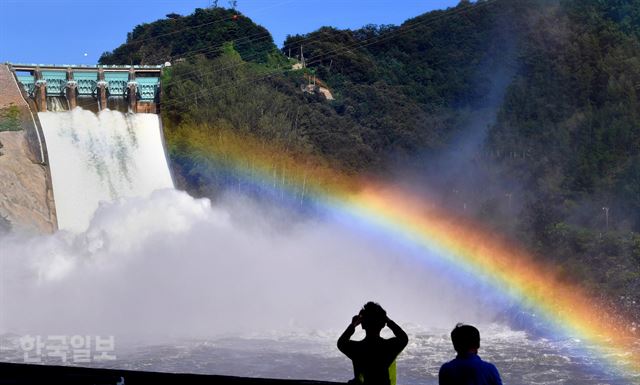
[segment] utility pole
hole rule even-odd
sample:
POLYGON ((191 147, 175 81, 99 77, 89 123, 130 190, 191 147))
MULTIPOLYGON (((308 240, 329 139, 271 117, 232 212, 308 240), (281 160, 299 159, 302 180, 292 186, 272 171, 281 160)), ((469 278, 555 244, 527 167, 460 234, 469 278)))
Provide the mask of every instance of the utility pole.
POLYGON ((301 44, 300 49, 300 53, 301 63, 303 68, 307 68, 306 67, 303 51, 303 47, 301 44))
POLYGON ((610 230, 609 229, 609 208, 607 207, 602 207, 603 212, 604 210, 605 215, 606 231, 610 230))

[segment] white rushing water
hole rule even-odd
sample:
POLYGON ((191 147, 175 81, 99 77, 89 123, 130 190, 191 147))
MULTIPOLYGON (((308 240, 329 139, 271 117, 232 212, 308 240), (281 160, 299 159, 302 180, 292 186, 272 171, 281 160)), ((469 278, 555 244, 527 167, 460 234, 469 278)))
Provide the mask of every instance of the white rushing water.
POLYGON ((98 114, 77 108, 71 111, 39 113, 47 147, 59 228, 76 232, 85 230, 89 224, 89 220, 101 202, 126 197, 147 196, 154 190, 173 187, 163 147, 159 118, 157 114, 125 114, 116 111, 104 110, 98 114))

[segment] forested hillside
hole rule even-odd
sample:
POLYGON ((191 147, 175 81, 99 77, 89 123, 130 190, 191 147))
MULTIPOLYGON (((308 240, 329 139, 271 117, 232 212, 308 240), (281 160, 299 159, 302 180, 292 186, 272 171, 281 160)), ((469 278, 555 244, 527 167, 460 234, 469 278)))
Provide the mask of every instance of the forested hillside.
POLYGON ((520 26, 526 38, 521 41, 518 72, 508 89, 496 123, 491 128, 485 150, 505 169, 501 173, 519 178, 525 188, 523 199, 525 204, 519 216, 520 237, 543 255, 550 255, 566 268, 567 274, 616 292, 632 308, 639 308, 626 294, 640 292, 640 112, 640 1, 564 1, 557 5, 540 8, 520 26))
POLYGON ((208 155, 228 135, 246 135, 264 142, 293 157, 312 156, 324 167, 355 175, 369 173, 384 178, 396 173, 399 163, 422 183, 431 184, 447 206, 460 208, 460 214, 477 217, 503 234, 514 237, 565 272, 567 279, 576 280, 624 305, 640 319, 637 303, 640 299, 640 43, 640 0, 614 1, 582 0, 486 0, 421 15, 398 26, 367 26, 354 31, 326 27, 306 35, 289 36, 279 53, 265 30, 231 9, 200 9, 190 16, 168 15, 167 19, 136 27, 125 45, 103 55, 101 63, 174 63, 163 79, 162 113, 171 157, 182 186, 194 194, 214 197, 229 181, 208 155), (336 100, 327 100, 307 84, 315 79, 329 88, 336 100), (303 52, 307 68, 292 70, 303 52))

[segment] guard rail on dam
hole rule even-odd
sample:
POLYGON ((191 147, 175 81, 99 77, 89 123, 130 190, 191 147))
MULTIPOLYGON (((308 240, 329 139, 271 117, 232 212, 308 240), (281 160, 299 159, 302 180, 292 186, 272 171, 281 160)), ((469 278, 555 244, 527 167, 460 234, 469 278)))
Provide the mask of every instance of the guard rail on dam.
POLYGON ((8 63, 17 80, 28 95, 34 99, 39 112, 47 111, 46 97, 62 97, 66 99, 71 110, 78 105, 78 97, 92 97, 99 109, 105 108, 110 98, 119 98, 125 100, 129 111, 136 112, 159 113, 160 82, 163 66, 99 66, 16 64, 8 63))

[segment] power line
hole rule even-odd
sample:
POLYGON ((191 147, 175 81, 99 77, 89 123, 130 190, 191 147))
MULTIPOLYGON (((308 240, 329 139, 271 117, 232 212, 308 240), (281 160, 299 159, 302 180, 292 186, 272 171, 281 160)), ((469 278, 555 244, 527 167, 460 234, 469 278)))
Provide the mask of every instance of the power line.
MULTIPOLYGON (((471 8, 477 8, 495 2, 495 0, 490 0, 476 5, 471 4, 467 6, 444 13, 441 16, 426 20, 413 23, 407 26, 400 26, 395 32, 405 33, 420 25, 429 23, 443 18, 450 17, 456 14, 471 8)), ((180 59, 184 59, 193 57, 197 54, 204 54, 215 51, 223 47, 225 43, 223 43, 184 52, 180 59), (185 56, 185 53, 191 53, 185 56)), ((242 41, 248 44, 271 37, 268 33, 265 35, 261 32, 256 34, 230 41, 233 43, 238 43, 242 41), (263 35, 255 40, 250 37, 263 35)), ((375 40, 377 36, 358 42, 353 45, 346 48, 348 49, 359 45, 362 47, 370 45, 380 41, 388 40, 387 38, 375 40), (370 40, 374 40, 369 44, 362 44, 370 40)), ((322 32, 320 32, 320 36, 314 37, 310 34, 305 38, 298 40, 296 44, 304 42, 322 41, 322 32)), ((255 58, 264 54, 259 52, 254 54, 243 57, 243 60, 248 61, 248 59, 255 58)), ((345 48, 340 46, 338 49, 327 52, 322 55, 326 56, 345 48)), ((317 59, 309 64, 318 62, 317 59)), ((387 33, 391 35, 394 31, 387 33)), ((247 62, 240 65, 248 64, 247 62)))
MULTIPOLYGON (((429 25, 436 22, 459 14, 470 9, 477 9, 480 7, 485 7, 490 4, 494 3, 498 0, 488 0, 479 4, 473 4, 453 10, 433 18, 413 23, 407 26, 402 26, 395 30, 390 32, 384 37, 375 36, 355 43, 349 46, 342 46, 324 53, 318 57, 313 58, 305 63, 308 65, 318 63, 334 54, 342 52, 340 51, 346 52, 353 49, 366 47, 377 43, 392 39, 399 35, 409 32, 422 25, 429 25)), ((322 35, 315 38, 309 37, 298 41, 297 44, 306 41, 306 44, 310 44, 309 41, 321 41, 322 35)), ((210 75, 234 67, 228 67, 218 70, 209 71, 210 75)), ((247 61, 237 65, 237 66, 249 64, 247 61)), ((197 70, 190 73, 201 72, 197 70)), ((182 75, 189 74, 187 73, 183 73, 182 75)))
MULTIPOLYGON (((407 26, 402 26, 395 30, 388 33, 388 35, 382 38, 375 36, 345 47, 343 46, 325 53, 311 61, 310 64, 317 63, 333 54, 338 53, 342 51, 346 52, 352 49, 360 48, 391 39, 411 31, 421 25, 428 25, 462 13, 470 9, 478 9, 478 7, 485 7, 496 2, 498 0, 488 0, 479 4, 473 4, 455 9, 429 19, 413 23, 407 26)), ((277 69, 260 76, 250 77, 239 82, 229 82, 197 91, 191 94, 196 97, 207 95, 222 87, 231 86, 237 86, 241 84, 263 80, 275 75, 287 72, 290 69, 277 69)), ((211 71, 206 72, 198 70, 188 72, 182 75, 194 73, 198 73, 206 75, 212 75, 219 72, 249 64, 249 62, 242 62, 242 63, 211 71)), ((178 105, 178 101, 172 102, 163 102, 162 106, 178 105)), ((319 38, 314 40, 320 40, 319 38)))
MULTIPOLYGON (((409 32, 420 26, 426 26, 463 13, 469 10, 487 6, 499 0, 487 0, 481 3, 467 5, 441 14, 428 19, 401 26, 397 29, 389 32, 384 36, 374 36, 347 46, 342 46, 324 53, 306 64, 318 63, 327 58, 331 57, 335 54, 365 47, 392 39, 409 32)), ((229 86, 243 84, 246 82, 253 82, 266 79, 274 75, 284 73, 290 70, 289 68, 285 69, 280 68, 262 75, 245 79, 240 82, 230 82, 194 92, 192 95, 196 96, 201 95, 203 96, 216 90, 223 86, 229 86)), ((250 64, 247 60, 241 63, 221 68, 216 68, 210 71, 205 71, 197 70, 184 72, 180 75, 187 75, 195 73, 199 73, 206 76, 210 76, 219 72, 250 64)), ((314 38, 310 36, 306 38, 298 41, 322 41, 321 36, 314 38)), ((212 45, 210 50, 218 49, 224 45, 212 45)), ((170 106, 178 103, 164 102, 161 106, 170 106)), ((165 86, 170 85, 174 82, 171 81, 164 83, 165 86)), ((259 55, 263 53, 259 53, 250 55, 246 58, 259 55)), ((99 104, 97 103, 84 105, 87 106, 93 106, 99 104)), ((199 50, 193 50, 190 52, 195 52, 199 50)))
MULTIPOLYGON (((180 57, 180 59, 194 57, 198 55, 214 51, 223 47, 224 44, 220 45, 213 45, 209 46, 210 48, 206 49, 187 51, 188 52, 197 52, 199 53, 186 56, 180 57)), ((260 52, 256 52, 256 53, 242 57, 245 62, 239 65, 249 64, 249 59, 257 58, 265 53, 260 52)), ((309 36, 305 38, 297 41, 298 43, 302 42, 315 41, 322 41, 322 36, 315 37, 309 36)), ((253 42, 261 40, 263 38, 259 38, 250 41, 253 42)), ((218 70, 211 72, 211 74, 219 72, 218 70)), ((194 73, 200 70, 196 70, 189 73, 194 73)), ((237 41, 230 41, 234 43, 237 41)), ((221 70, 227 69, 226 67, 221 70)), ((185 76, 185 73, 181 74, 185 76)))
MULTIPOLYGON (((428 25, 446 18, 456 15, 472 8, 477 9, 479 7, 488 5, 498 0, 489 0, 480 4, 466 6, 443 14, 434 18, 413 23, 407 26, 403 26, 394 31, 389 32, 388 35, 382 38, 375 36, 355 43, 349 46, 343 46, 324 53, 320 56, 315 58, 306 64, 313 64, 318 63, 336 53, 345 52, 355 48, 360 48, 368 46, 394 38, 399 35, 409 32, 421 25, 428 25)), ((235 65, 222 68, 218 68, 205 72, 210 75, 240 66, 250 64, 245 62, 235 65)), ((321 41, 321 36, 314 38, 309 37, 298 41, 297 44, 306 41, 321 41)), ((188 71, 180 75, 188 75, 193 73, 206 73, 201 70, 188 71)), ((169 81, 164 85, 170 85, 174 81, 169 81)))
MULTIPOLYGON (((313 64, 322 61, 322 58, 342 50, 347 51, 352 48, 360 47, 364 47, 393 38, 393 33, 396 32, 400 34, 408 32, 418 26, 424 24, 429 24, 432 22, 458 14, 471 8, 477 8, 494 2, 497 0, 489 0, 479 4, 471 4, 442 14, 441 16, 403 26, 401 26, 396 30, 388 33, 387 37, 380 39, 377 35, 363 41, 357 42, 351 46, 341 47, 323 54, 320 59, 316 58, 307 64, 313 64)), ((193 57, 199 54, 204 54, 218 50, 223 47, 225 43, 219 44, 192 50, 184 52, 190 54, 180 57, 180 59, 185 59, 193 57)), ((231 41, 233 43, 238 43, 242 41, 248 44, 265 39, 270 38, 270 34, 264 34, 262 32, 231 41), (263 35, 255 40, 250 38, 259 35, 263 35)), ((304 42, 322 41, 322 31, 319 36, 313 38, 310 33, 306 38, 298 40, 295 44, 300 44, 304 42)), ((264 53, 259 52, 242 58, 247 62, 238 65, 249 64, 248 60, 263 55, 264 53)), ((217 69, 210 73, 213 74, 233 67, 225 67, 227 68, 217 69)), ((170 84, 170 81, 164 84, 170 84)), ((196 70, 191 73, 200 71, 196 70)), ((181 75, 186 75, 186 72, 181 75)))
MULTIPOLYGON (((411 31, 421 25, 428 25, 459 14, 470 9, 478 9, 478 7, 485 7, 490 4, 494 3, 499 0, 488 0, 479 4, 466 6, 459 9, 453 10, 431 19, 418 22, 412 24, 408 27, 403 29, 400 28, 388 33, 392 36, 386 36, 382 38, 373 37, 349 46, 338 48, 325 53, 318 58, 315 58, 307 64, 317 63, 330 56, 341 51, 348 51, 352 49, 365 47, 379 42, 386 41, 411 31)), ((289 70, 275 70, 265 75, 247 79, 243 81, 255 81, 265 79, 278 73, 283 73, 289 70)), ((248 64, 246 61, 237 65, 227 67, 224 69, 230 69, 248 64)), ((215 86, 206 90, 201 90, 197 93, 200 94, 204 91, 208 91, 219 88, 221 86, 215 86)), ((216 71, 207 73, 211 75, 219 71, 216 71)), ((203 71, 195 71, 191 73, 198 72, 203 73, 203 71)), ((162 105, 166 105, 169 103, 170 106, 172 104, 168 102, 162 105)))

